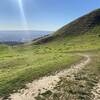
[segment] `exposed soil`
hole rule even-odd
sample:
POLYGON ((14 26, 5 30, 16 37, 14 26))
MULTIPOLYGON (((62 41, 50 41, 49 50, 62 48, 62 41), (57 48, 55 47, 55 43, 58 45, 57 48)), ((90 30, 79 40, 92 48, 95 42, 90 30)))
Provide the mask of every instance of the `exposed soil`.
POLYGON ((92 100, 100 100, 100 80, 99 83, 93 88, 92 93, 94 97, 94 99, 92 100))

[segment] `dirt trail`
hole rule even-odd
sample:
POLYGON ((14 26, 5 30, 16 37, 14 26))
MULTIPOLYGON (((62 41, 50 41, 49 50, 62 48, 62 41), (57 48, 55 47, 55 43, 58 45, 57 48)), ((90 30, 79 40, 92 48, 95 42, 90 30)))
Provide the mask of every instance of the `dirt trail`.
POLYGON ((77 64, 76 65, 72 65, 69 69, 64 69, 66 70, 61 71, 58 73, 57 73, 54 75, 47 76, 42 78, 38 80, 33 81, 33 82, 26 85, 27 87, 27 89, 23 89, 18 92, 20 93, 17 93, 11 94, 10 98, 9 96, 10 100, 36 100, 35 97, 38 96, 39 93, 43 93, 47 91, 47 90, 51 90, 52 91, 53 89, 57 84, 60 80, 60 76, 61 77, 68 75, 72 77, 73 77, 73 74, 77 73, 88 64, 91 60, 89 55, 79 54, 80 55, 84 57, 84 59, 77 64))
POLYGON ((99 83, 93 88, 92 93, 94 97, 94 99, 92 100, 100 100, 100 80, 99 83))

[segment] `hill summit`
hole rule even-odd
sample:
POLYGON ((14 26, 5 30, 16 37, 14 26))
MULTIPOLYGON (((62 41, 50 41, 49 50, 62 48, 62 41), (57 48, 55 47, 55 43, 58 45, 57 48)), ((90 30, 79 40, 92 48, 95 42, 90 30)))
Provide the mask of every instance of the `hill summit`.
POLYGON ((100 25, 100 9, 98 9, 94 11, 84 16, 83 16, 72 22, 67 25, 66 25, 56 32, 56 34, 65 34, 63 35, 70 34, 78 34, 83 33, 94 27, 96 25, 100 25))

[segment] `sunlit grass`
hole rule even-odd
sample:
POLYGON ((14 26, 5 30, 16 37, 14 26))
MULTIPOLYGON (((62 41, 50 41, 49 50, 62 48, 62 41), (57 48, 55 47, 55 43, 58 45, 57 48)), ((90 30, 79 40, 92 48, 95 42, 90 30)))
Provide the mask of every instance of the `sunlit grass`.
POLYGON ((8 94, 14 90, 21 88, 28 82, 43 76, 45 75, 49 75, 49 74, 60 70, 64 68, 69 68, 70 64, 71 64, 78 61, 82 57, 76 57, 75 55, 62 53, 33 53, 34 49, 31 48, 31 49, 27 51, 27 50, 23 52, 20 52, 14 49, 13 53, 11 52, 13 48, 11 48, 8 53, 2 53, 2 55, 0 57, 1 61, 0 59, 0 96, 4 96, 8 94))

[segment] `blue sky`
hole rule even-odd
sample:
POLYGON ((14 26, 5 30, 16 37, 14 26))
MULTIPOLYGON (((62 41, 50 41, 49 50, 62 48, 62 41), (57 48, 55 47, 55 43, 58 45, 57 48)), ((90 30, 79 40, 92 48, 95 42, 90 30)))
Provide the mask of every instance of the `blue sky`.
POLYGON ((0 0, 0 30, 21 30, 25 29, 42 30, 47 30, 54 31, 58 29, 64 25, 77 18, 95 9, 100 8, 100 0, 0 0), (19 2, 21 3, 19 6, 19 2))

